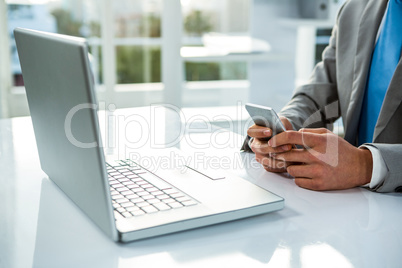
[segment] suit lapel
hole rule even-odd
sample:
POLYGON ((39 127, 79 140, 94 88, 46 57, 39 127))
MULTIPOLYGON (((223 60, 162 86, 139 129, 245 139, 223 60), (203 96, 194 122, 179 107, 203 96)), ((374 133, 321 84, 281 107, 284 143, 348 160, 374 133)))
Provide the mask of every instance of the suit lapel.
POLYGON ((344 138, 355 143, 357 135, 356 135, 359 122, 363 98, 367 80, 367 77, 371 61, 372 54, 375 44, 376 36, 386 8, 387 1, 379 0, 371 0, 367 5, 364 11, 360 22, 357 43, 357 48, 353 72, 353 81, 351 97, 346 119, 346 124, 347 126, 344 138))
POLYGON ((384 100, 379 116, 374 132, 373 140, 375 141, 376 139, 381 133, 384 129, 395 112, 401 103, 402 97, 402 59, 401 59, 396 69, 386 94, 384 100))

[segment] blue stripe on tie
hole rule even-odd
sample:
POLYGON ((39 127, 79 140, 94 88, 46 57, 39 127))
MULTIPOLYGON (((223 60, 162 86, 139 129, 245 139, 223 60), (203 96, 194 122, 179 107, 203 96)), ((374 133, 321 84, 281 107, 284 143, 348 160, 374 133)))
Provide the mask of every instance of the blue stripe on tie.
POLYGON ((373 53, 372 58, 367 85, 364 97, 359 126, 358 140, 358 144, 368 143, 373 141, 374 129, 380 113, 384 98, 395 70, 401 57, 402 41, 402 0, 390 0, 388 9, 381 34, 380 35, 373 53))

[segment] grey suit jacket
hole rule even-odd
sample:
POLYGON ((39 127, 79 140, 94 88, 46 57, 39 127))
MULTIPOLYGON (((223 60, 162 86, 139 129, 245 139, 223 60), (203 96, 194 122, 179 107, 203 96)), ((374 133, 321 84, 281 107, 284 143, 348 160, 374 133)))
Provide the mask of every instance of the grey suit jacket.
MULTIPOLYGON (((339 13, 328 47, 324 50, 322 61, 316 66, 308 83, 302 86, 296 90, 291 100, 282 110, 280 114, 288 118, 296 129, 303 127, 327 127, 342 115, 345 132, 345 139, 353 145, 357 145, 358 128, 361 108, 372 54, 375 44, 377 33, 387 6, 387 0, 349 0, 344 4, 339 13)), ((381 111, 375 129, 373 141, 369 146, 374 146, 379 150, 386 164, 388 171, 384 182, 374 190, 382 192, 402 191, 402 60, 400 60, 385 97, 381 111)))

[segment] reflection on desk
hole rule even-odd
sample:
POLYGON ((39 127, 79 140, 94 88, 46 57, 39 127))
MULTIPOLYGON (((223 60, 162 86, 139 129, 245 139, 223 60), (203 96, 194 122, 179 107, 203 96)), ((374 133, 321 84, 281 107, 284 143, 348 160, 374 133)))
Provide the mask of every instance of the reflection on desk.
MULTIPOLYGON (((38 157, 30 117, 0 120, 0 220, 0 267, 154 267, 158 266, 169 267, 399 267, 402 244, 401 216, 402 198, 401 194, 381 194, 358 188, 343 191, 315 192, 296 187, 292 178, 284 174, 272 174, 255 164, 253 155, 244 153, 240 162, 248 165, 231 165, 228 170, 285 198, 285 208, 280 211, 237 221, 125 244, 113 243, 81 212, 41 170, 38 157)), ((232 157, 238 149, 230 145, 226 148, 213 150, 207 148, 203 152, 218 156, 232 157)), ((210 128, 209 132, 197 133, 184 131, 183 135, 192 135, 192 139, 209 140, 216 135, 217 128, 210 128)), ((157 132, 167 136, 157 141, 170 140, 169 127, 183 122, 171 122, 176 117, 164 116, 168 121, 159 124, 166 130, 157 132)), ((145 119, 149 117, 149 109, 143 108, 124 111, 141 115, 145 119)), ((181 148, 190 148, 185 142, 191 139, 183 138, 180 143, 181 148)), ((232 133, 234 139, 242 140, 241 136, 232 133)))

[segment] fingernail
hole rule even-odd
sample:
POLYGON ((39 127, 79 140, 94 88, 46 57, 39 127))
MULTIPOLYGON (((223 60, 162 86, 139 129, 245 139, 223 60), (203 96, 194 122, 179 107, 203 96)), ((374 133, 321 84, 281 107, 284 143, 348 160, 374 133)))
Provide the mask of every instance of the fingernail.
POLYGON ((268 145, 272 147, 272 140, 269 140, 268 143, 268 145))
POLYGON ((281 149, 286 151, 290 149, 289 148, 288 145, 284 145, 280 147, 282 148, 281 149))
POLYGON ((271 135, 271 130, 267 129, 269 130, 264 130, 263 133, 264 135, 269 136, 271 135))

